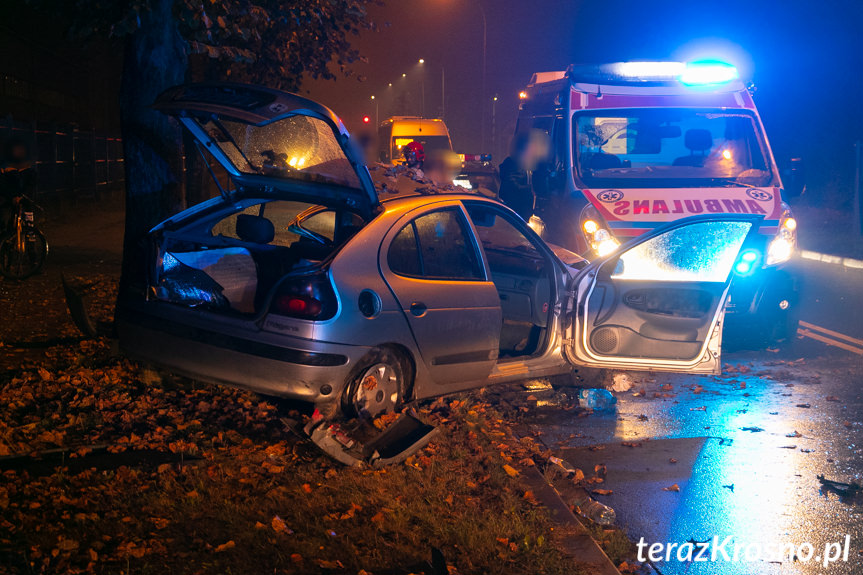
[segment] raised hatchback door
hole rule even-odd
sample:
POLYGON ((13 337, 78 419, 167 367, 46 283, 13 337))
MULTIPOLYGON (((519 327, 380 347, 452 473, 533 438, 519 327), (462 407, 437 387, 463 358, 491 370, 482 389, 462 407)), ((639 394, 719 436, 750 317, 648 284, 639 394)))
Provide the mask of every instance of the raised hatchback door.
POLYGON ((348 208, 369 219, 378 205, 378 197, 359 149, 353 145, 343 124, 331 110, 317 103, 297 95, 252 85, 219 83, 185 85, 171 88, 159 96, 153 107, 167 114, 175 116, 196 139, 202 151, 206 150, 219 162, 239 188, 265 190, 282 198, 289 197, 312 203, 348 208))
POLYGON ((572 364, 623 369, 644 369, 693 373, 719 373, 723 313, 730 283, 735 273, 747 273, 761 264, 761 252, 748 246, 759 224, 760 217, 724 214, 679 220, 627 243, 615 254, 595 261, 577 276, 570 290, 569 316, 566 323, 565 354, 572 364))

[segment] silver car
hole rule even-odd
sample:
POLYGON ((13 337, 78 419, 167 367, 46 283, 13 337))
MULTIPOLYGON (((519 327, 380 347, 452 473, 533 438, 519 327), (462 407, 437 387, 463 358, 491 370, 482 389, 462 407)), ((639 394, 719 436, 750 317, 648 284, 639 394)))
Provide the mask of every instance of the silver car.
POLYGON ((177 87, 162 95, 154 107, 175 116, 194 137, 213 168, 225 170, 231 183, 212 199, 174 215, 151 230, 152 256, 146 285, 131 286, 122 293, 118 327, 123 349, 132 356, 198 379, 314 403, 325 416, 378 416, 405 402, 502 382, 569 372, 573 366, 718 374, 723 313, 730 280, 764 256, 748 246, 761 222, 757 216, 718 214, 673 221, 622 246, 613 254, 590 263, 545 244, 516 214, 497 201, 471 194, 378 193, 346 129, 332 110, 295 95, 242 84, 177 87))

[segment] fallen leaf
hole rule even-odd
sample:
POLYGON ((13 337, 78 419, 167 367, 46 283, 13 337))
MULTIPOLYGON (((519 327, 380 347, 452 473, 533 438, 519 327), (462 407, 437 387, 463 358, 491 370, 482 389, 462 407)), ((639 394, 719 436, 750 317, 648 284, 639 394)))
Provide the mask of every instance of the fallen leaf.
POLYGON ((503 467, 504 471, 511 477, 515 477, 519 474, 518 470, 507 464, 504 464, 503 467))
POLYGON ((600 495, 605 496, 613 494, 613 490, 603 489, 595 489, 591 492, 597 495, 600 495))
POLYGON ((278 533, 291 533, 290 529, 287 526, 283 519, 282 519, 277 515, 273 517, 271 522, 271 526, 274 531, 278 533))
POLYGON ((680 488, 678 484, 676 483, 668 487, 662 488, 663 491, 674 492, 679 492, 680 488))
POLYGON ((826 401, 831 402, 841 402, 840 398, 836 396, 827 396, 826 399, 826 401))
POLYGON ((312 489, 311 485, 307 483, 306 483, 302 485, 302 487, 303 491, 308 494, 311 494, 313 490, 312 489))
POLYGON ((58 548, 62 551, 73 551, 78 549, 79 545, 78 541, 70 539, 62 539, 57 543, 58 548))
POLYGON ((227 541, 227 542, 217 546, 215 549, 215 552, 219 553, 235 547, 236 546, 234 541, 232 540, 227 541))
POLYGON ((524 500, 533 505, 539 505, 539 501, 536 498, 534 494, 531 490, 526 490, 523 496, 524 500))

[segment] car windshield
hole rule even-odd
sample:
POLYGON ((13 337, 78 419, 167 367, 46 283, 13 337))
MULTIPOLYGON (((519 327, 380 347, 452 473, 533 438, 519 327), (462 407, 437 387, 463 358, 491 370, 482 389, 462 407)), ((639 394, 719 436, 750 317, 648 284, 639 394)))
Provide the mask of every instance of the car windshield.
POLYGON ((253 125, 228 119, 209 117, 204 120, 197 120, 198 124, 220 148, 239 172, 243 173, 334 184, 355 188, 362 187, 356 171, 347 157, 330 125, 323 120, 303 115, 293 115, 283 119, 261 125, 253 125))
POLYGON ((757 125, 752 115, 741 111, 694 109, 645 108, 609 110, 577 113, 573 121, 576 175, 586 186, 631 188, 732 186, 730 185, 765 186, 772 184, 773 175, 757 125))

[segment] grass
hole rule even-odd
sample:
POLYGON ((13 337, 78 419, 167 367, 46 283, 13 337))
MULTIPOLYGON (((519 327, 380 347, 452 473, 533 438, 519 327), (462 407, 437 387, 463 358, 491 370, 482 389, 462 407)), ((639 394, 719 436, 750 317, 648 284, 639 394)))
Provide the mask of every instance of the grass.
MULTIPOLYGON (((52 364, 24 370, 0 384, 0 400, 8 407, 0 417, 0 443, 5 454, 17 455, 66 447, 74 459, 81 445, 108 444, 110 453, 174 452, 172 463, 148 463, 145 454, 136 466, 61 467, 39 477, 14 467, 0 474, 0 573, 418 573, 435 547, 442 552, 452 573, 579 573, 579 567, 557 549, 551 520, 504 466, 528 457, 537 449, 515 439, 498 413, 470 396, 427 404, 420 414, 444 428, 438 439, 404 463, 378 470, 342 468, 281 428, 275 403, 250 393, 181 381, 145 384, 138 365, 110 356, 108 342, 89 343, 60 354, 52 364)), ((88 462, 84 449, 76 463, 88 462)))

